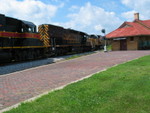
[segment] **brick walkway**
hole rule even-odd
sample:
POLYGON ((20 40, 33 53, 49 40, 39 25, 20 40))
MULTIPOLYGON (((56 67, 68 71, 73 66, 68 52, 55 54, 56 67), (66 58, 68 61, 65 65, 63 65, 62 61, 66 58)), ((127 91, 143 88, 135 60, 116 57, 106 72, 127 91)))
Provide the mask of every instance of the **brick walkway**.
POLYGON ((40 67, 27 70, 10 74, 4 76, 0 76, 0 109, 3 109, 25 100, 33 97, 45 92, 61 86, 76 80, 80 79, 89 75, 112 66, 118 64, 137 58, 142 57, 140 56, 150 55, 150 51, 120 51, 115 52, 108 52, 106 53, 100 52, 90 55, 71 60, 64 61, 52 64, 47 65, 40 67))

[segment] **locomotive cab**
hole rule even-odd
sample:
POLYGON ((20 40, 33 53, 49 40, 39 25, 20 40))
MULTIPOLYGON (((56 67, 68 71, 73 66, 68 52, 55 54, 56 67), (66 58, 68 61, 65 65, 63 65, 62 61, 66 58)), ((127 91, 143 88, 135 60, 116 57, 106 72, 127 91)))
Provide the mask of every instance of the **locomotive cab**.
POLYGON ((13 18, 5 16, 5 15, 0 14, 0 62, 3 61, 7 61, 9 62, 15 60, 13 61, 18 61, 30 59, 38 58, 43 56, 43 43, 40 39, 40 35, 36 32, 36 25, 31 22, 26 21, 13 18))
POLYGON ((21 23, 22 21, 22 25, 21 32, 25 32, 32 33, 36 33, 36 25, 31 22, 25 21, 22 20, 21 23))

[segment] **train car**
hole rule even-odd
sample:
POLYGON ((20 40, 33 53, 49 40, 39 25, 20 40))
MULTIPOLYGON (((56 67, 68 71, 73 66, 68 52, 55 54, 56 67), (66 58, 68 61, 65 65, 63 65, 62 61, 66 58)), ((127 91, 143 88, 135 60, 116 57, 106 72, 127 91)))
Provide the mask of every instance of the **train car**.
POLYGON ((4 61, 10 62, 14 60, 15 61, 25 60, 29 59, 33 59, 37 57, 41 57, 42 56, 44 51, 43 50, 44 46, 42 40, 41 41, 40 36, 36 31, 36 26, 31 22, 20 20, 14 18, 8 17, 4 15, 0 14, 0 62, 6 62, 4 61))
POLYGON ((102 43, 101 36, 92 34, 93 35, 88 36, 91 37, 89 39, 91 43, 92 50, 97 50, 102 48, 102 43))
POLYGON ((78 31, 71 29, 66 29, 62 27, 48 24, 43 24, 38 27, 38 28, 40 35, 40 36, 44 43, 44 45, 49 46, 49 48, 47 48, 47 53, 49 53, 49 56, 54 55, 62 55, 72 53, 76 53, 83 52, 85 48, 84 48, 86 41, 86 33, 78 31))
POLYGON ((84 48, 84 45, 85 41, 84 43, 86 36, 85 38, 85 34, 86 33, 82 32, 76 30, 70 29, 66 29, 67 31, 67 36, 68 46, 69 44, 71 48, 71 52, 78 53, 79 53, 83 52, 84 48))
POLYGON ((97 37, 97 49, 103 49, 104 47, 104 43, 103 36, 99 35, 97 35, 98 39, 97 37))
POLYGON ((71 29, 66 29, 62 27, 48 24, 43 24, 39 26, 38 27, 39 34, 36 30, 36 25, 31 22, 17 19, 5 16, 5 15, 0 14, 0 62, 2 62, 9 61, 7 62, 15 61, 19 61, 31 59, 34 59, 46 56, 58 55, 62 55, 72 53, 79 53, 94 50, 98 48, 99 48, 100 44, 99 39, 94 35, 89 35, 83 32, 71 29))
POLYGON ((45 43, 43 44, 47 47, 46 49, 48 56, 57 55, 64 54, 68 52, 69 50, 70 49, 66 47, 68 47, 67 42, 64 38, 66 34, 66 32, 64 28, 62 27, 57 26, 48 24, 43 24, 38 26, 38 30, 40 34, 41 40, 45 43))

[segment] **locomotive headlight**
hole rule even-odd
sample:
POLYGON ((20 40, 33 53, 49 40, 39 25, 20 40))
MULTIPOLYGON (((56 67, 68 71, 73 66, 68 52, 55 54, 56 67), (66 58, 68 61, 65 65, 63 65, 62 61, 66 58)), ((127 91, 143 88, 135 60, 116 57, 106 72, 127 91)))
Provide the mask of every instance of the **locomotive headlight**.
POLYGON ((55 49, 55 47, 52 47, 53 52, 55 49))

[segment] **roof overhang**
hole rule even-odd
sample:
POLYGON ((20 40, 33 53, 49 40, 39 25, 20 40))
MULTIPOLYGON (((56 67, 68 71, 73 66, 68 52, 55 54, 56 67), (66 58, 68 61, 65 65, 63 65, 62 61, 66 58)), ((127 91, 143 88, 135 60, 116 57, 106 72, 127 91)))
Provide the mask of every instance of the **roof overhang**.
POLYGON ((106 36, 107 39, 115 39, 125 37, 125 38, 134 37, 139 37, 146 36, 150 36, 149 34, 140 34, 138 35, 132 35, 124 36, 112 37, 108 37, 106 36))
POLYGON ((121 37, 123 38, 115 38, 112 40, 124 40, 128 38, 125 37, 121 37))

